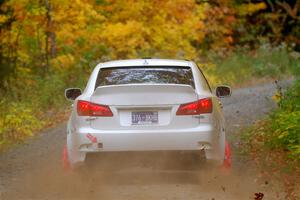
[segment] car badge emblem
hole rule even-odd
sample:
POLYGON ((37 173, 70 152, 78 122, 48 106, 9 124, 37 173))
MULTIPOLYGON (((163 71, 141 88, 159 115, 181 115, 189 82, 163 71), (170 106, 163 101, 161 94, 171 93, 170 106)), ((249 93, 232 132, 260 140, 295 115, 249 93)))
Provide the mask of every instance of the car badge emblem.
POLYGON ((149 64, 146 59, 145 61, 144 59, 144 63, 142 64, 147 65, 149 64))

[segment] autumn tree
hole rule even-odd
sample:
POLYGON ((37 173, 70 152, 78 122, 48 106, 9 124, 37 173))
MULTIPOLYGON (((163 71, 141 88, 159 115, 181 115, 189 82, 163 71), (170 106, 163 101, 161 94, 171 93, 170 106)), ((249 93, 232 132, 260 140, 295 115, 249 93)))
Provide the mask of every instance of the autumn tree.
POLYGON ((0 82, 1 88, 7 87, 10 79, 14 79, 18 76, 22 77, 22 81, 30 80, 35 83, 33 76, 46 76, 53 73, 70 74, 70 72, 78 70, 87 71, 98 62, 106 60, 117 59, 147 57, 174 58, 185 58, 197 60, 204 53, 211 50, 230 49, 238 45, 249 45, 254 49, 260 38, 264 38, 277 44, 283 41, 292 42, 299 45, 300 28, 299 19, 299 0, 290 1, 278 0, 251 1, 209 0, 139 0, 39 0, 35 1, 27 0, 8 0, 0 2, 0 24, 1 30, 0 65, 1 69, 0 82))

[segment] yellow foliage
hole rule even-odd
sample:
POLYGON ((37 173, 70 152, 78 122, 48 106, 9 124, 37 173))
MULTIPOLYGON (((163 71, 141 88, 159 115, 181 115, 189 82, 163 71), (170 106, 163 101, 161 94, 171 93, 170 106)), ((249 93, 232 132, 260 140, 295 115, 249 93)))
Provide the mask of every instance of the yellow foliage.
MULTIPOLYGON (((55 32, 55 42, 57 53, 56 57, 52 58, 50 63, 55 70, 67 69, 75 63, 84 60, 88 61, 85 57, 96 59, 107 57, 110 59, 130 58, 150 56, 155 57, 184 58, 193 59, 197 58, 200 52, 192 44, 192 42, 201 43, 205 37, 207 28, 204 22, 207 19, 205 13, 209 6, 206 4, 196 4, 194 0, 139 1, 131 0, 107 0, 102 4, 98 4, 94 1, 90 0, 50 0, 52 9, 50 14, 52 19, 52 26, 47 28, 47 9, 44 1, 16 0, 9 0, 5 5, 10 7, 14 12, 16 19, 6 36, 6 32, 0 33, 6 46, 12 46, 18 44, 17 56, 22 63, 29 64, 33 53, 39 58, 45 54, 47 31, 55 32), (102 55, 103 51, 106 55, 102 55)), ((47 43, 49 49, 49 39, 47 43)))
POLYGON ((273 100, 277 103, 279 103, 282 98, 282 96, 281 92, 277 90, 276 92, 272 97, 273 100))
MULTIPOLYGON (((52 7, 50 15, 52 24, 50 28, 47 23, 47 7, 44 1, 16 0, 9 0, 1 6, 8 7, 13 11, 15 20, 10 29, 1 32, 1 43, 5 45, 4 55, 9 55, 9 48, 17 48, 16 56, 21 63, 30 66, 31 58, 45 58, 45 52, 50 53, 50 39, 46 40, 50 31, 55 34, 55 41, 56 55, 50 58, 50 63, 55 70, 68 70, 76 63, 85 62, 85 63, 104 58, 109 59, 144 57, 177 58, 197 60, 201 52, 199 46, 209 39, 212 48, 228 47, 234 42, 232 24, 235 20, 234 13, 229 9, 230 1, 226 0, 220 1, 225 6, 215 7, 208 3, 197 3, 193 0, 138 1, 134 0, 107 0, 99 2, 92 0, 53 0, 49 1, 52 7)), ((241 5, 240 10, 250 13, 266 7, 263 3, 249 4, 241 5)), ((0 23, 7 20, 0 14, 0 23)), ((40 63, 45 66, 45 59, 40 63)))
POLYGON ((241 4, 243 5, 239 6, 238 13, 241 15, 250 15, 261 10, 263 10, 267 8, 267 5, 263 2, 259 2, 261 3, 253 3, 241 4))
POLYGON ((0 24, 4 24, 8 19, 8 17, 4 15, 0 15, 0 24))
POLYGON ((73 55, 69 54, 64 54, 66 55, 62 55, 58 56, 55 58, 51 60, 51 63, 54 68, 55 69, 59 71, 65 70, 70 68, 74 66, 75 62, 75 59, 73 55))
POLYGON ((176 2, 170 0, 166 1, 145 1, 147 2, 129 0, 131 1, 120 0, 117 4, 110 4, 102 7, 104 10, 109 9, 109 20, 104 23, 101 39, 111 50, 110 58, 122 58, 139 57, 142 55, 158 57, 169 57, 190 58, 194 58, 198 55, 196 49, 191 45, 190 41, 202 41, 204 37, 204 32, 198 31, 204 29, 203 23, 200 21, 204 19, 203 10, 204 10, 204 5, 196 5, 194 1, 190 0, 176 0, 176 2), (159 9, 152 10, 153 8, 161 8, 159 9), (114 15, 115 11, 119 14, 114 15))
POLYGON ((10 103, 7 112, 7 113, 9 113, 4 116, 0 116, 0 146, 2 142, 3 143, 7 143, 21 141, 25 138, 33 135, 33 131, 41 128, 44 123, 37 119, 33 114, 33 110, 29 108, 25 104, 10 103))

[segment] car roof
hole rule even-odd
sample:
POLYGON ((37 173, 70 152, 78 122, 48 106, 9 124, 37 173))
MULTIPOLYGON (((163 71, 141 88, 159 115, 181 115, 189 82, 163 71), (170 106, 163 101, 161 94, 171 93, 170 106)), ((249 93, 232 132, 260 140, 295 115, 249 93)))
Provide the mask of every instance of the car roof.
POLYGON ((181 66, 190 67, 190 61, 185 60, 161 59, 150 59, 146 58, 148 59, 134 59, 120 60, 110 61, 102 63, 99 63, 98 67, 103 68, 119 67, 138 66, 181 66))

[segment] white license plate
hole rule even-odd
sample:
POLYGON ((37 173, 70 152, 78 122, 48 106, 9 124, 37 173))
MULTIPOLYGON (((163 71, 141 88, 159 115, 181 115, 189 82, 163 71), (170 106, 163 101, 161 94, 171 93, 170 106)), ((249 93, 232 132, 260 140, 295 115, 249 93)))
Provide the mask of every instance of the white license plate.
POLYGON ((158 124, 158 112, 156 111, 144 111, 142 112, 132 112, 132 125, 145 125, 158 124))

